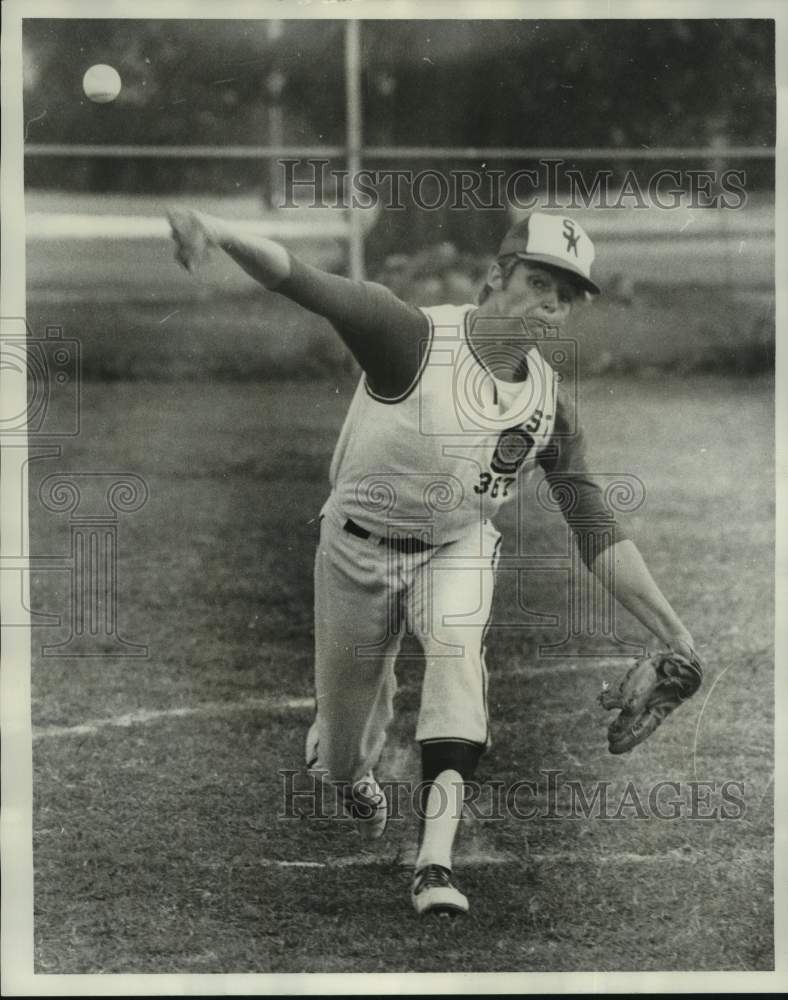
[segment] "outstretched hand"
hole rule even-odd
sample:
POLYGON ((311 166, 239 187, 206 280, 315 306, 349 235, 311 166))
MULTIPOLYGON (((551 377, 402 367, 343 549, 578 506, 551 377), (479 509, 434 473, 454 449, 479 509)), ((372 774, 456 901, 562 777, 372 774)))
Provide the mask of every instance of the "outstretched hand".
POLYGON ((217 245, 216 241, 207 224, 207 220, 198 212, 191 209, 174 208, 168 211, 168 218, 176 247, 174 257, 183 267, 191 273, 210 258, 210 250, 217 245))

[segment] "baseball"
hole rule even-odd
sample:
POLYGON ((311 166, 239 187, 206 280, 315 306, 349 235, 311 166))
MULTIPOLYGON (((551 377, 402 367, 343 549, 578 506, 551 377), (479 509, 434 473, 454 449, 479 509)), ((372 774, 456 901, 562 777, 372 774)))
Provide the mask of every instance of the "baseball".
POLYGON ((90 67, 85 73, 83 79, 83 88, 86 95, 90 100, 96 103, 109 103, 117 97, 121 89, 121 79, 119 74, 112 66, 104 64, 97 64, 90 67))

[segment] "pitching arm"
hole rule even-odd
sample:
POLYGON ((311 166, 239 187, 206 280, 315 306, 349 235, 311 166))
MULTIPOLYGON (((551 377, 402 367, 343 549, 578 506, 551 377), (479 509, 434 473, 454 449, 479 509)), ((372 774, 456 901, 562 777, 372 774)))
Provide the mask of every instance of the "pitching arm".
POLYGON ((386 398, 395 398, 407 390, 417 378, 424 352, 429 342, 429 322, 423 312, 405 303, 383 286, 372 282, 358 282, 326 272, 301 261, 276 241, 243 233, 232 223, 190 210, 174 210, 168 215, 176 244, 176 259, 191 272, 208 256, 211 248, 221 248, 253 278, 265 287, 284 295, 311 311, 329 320, 365 372, 369 386, 377 394, 386 398))
POLYGON ((665 644, 690 657, 693 645, 692 637, 656 584, 634 542, 629 539, 605 501, 602 489, 587 469, 585 438, 568 399, 562 393, 558 399, 554 438, 538 457, 547 482, 569 525, 584 562, 589 569, 628 611, 665 644))

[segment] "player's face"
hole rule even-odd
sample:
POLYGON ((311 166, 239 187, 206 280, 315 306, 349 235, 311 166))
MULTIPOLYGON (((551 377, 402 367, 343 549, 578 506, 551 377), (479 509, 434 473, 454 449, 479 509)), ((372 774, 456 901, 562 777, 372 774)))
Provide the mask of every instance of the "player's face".
POLYGON ((552 327, 562 328, 570 316, 574 303, 583 295, 570 277, 566 277, 558 270, 520 260, 506 281, 501 283, 496 295, 496 307, 502 310, 504 315, 523 317, 529 327, 539 324, 552 327))

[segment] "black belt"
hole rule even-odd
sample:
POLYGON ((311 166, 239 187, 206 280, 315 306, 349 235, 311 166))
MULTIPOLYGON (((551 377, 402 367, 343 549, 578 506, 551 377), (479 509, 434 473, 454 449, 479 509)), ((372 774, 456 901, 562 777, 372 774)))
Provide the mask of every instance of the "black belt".
MULTIPOLYGON (((435 545, 413 536, 380 537, 379 544, 384 544, 400 552, 411 553, 422 552, 436 547, 435 545)), ((348 517, 343 526, 344 530, 348 533, 366 540, 373 537, 372 533, 360 526, 348 517)))

